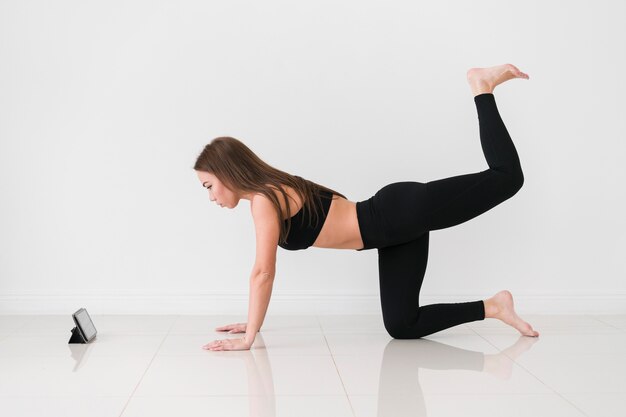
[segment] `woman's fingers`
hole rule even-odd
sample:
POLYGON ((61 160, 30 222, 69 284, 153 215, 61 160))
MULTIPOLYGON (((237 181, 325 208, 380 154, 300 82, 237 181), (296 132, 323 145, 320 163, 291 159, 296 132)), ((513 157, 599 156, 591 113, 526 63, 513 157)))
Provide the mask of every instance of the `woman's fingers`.
POLYGON ((216 331, 225 331, 233 329, 236 325, 237 324, 231 324, 227 325, 216 328, 216 331))
POLYGON ((209 343, 203 346, 204 349, 221 348, 223 345, 228 343, 228 341, 226 340, 216 340, 214 341, 209 343))
POLYGON ((235 324, 231 324, 216 328, 215 330, 218 331, 230 331, 230 333, 240 333, 244 332, 245 333, 246 324, 244 323, 233 323, 235 324))
POLYGON ((231 343, 228 339, 224 340, 216 340, 203 346, 203 349, 218 350, 222 350, 229 347, 231 343))
POLYGON ((249 350, 251 345, 247 343, 245 339, 226 339, 224 340, 217 340, 210 343, 202 347, 204 348, 202 349, 215 351, 218 350, 249 350))

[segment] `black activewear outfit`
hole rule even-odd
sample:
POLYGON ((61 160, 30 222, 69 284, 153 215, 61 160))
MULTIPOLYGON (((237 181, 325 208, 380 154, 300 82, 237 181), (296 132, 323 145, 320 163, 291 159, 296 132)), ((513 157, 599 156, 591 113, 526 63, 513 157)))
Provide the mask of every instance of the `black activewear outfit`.
MULTIPOLYGON (((379 280, 383 319, 386 330, 393 338, 402 339, 419 338, 463 323, 485 319, 483 300, 459 303, 444 303, 419 306, 419 295, 427 265, 429 238, 429 232, 451 227, 466 222, 491 209, 516 194, 523 184, 524 179, 517 151, 499 113, 493 93, 484 93, 474 97, 478 115, 481 146, 489 168, 484 171, 432 181, 425 183, 410 181, 393 183, 385 186, 369 199, 357 202, 356 207, 359 226, 364 246, 361 250, 378 249, 379 280)), ((309 246, 314 242, 324 221, 313 235, 309 234, 306 241, 309 246)), ((292 225, 293 238, 302 233, 292 225)), ((328 199, 325 206, 324 219, 330 204, 328 199)))

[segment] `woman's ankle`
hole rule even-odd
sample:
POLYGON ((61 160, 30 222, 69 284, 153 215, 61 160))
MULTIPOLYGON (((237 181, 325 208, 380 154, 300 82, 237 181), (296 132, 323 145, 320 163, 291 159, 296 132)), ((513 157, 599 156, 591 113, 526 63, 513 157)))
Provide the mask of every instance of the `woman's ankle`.
POLYGON ((483 301, 485 309, 485 318, 496 318, 496 315, 498 311, 497 307, 494 302, 490 299, 483 300, 483 301))
POLYGON ((493 94, 494 88, 489 87, 485 85, 481 85, 477 86, 472 86, 471 89, 473 96, 475 97, 481 94, 490 93, 488 94, 493 94))

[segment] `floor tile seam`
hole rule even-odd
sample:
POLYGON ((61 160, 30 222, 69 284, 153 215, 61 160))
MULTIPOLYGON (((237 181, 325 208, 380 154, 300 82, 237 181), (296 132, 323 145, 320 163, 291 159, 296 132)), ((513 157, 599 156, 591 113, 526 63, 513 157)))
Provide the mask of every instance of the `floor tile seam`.
POLYGON ((604 321, 596 317, 592 316, 589 316, 593 319, 599 322, 608 326, 619 330, 623 332, 626 332, 626 328, 620 327, 604 321))
POLYGON ((315 319, 317 323, 319 329, 323 334, 324 332, 323 327, 321 321, 319 317, 319 315, 315 315, 315 319))
MULTIPOLYGON (((168 333, 164 335, 159 346, 153 355, 152 358, 148 364, 145 369, 127 400, 118 417, 123 417, 123 416, 128 405, 132 399, 136 391, 140 385, 155 359, 168 336, 170 329, 171 331, 171 325, 169 330, 168 328, 168 333)), ((175 323, 178 320, 174 320, 175 323)))
POLYGON ((329 345, 326 334, 323 330, 319 315, 315 316, 323 336, 327 348, 330 354, 330 357, 333 363, 333 365, 341 383, 342 387, 344 391, 344 397, 348 402, 352 416, 357 417, 354 408, 350 399, 348 395, 346 387, 342 377, 340 373, 332 351, 329 345))
POLYGON ((585 412, 574 403, 570 400, 564 396, 567 393, 563 393, 557 392, 557 395, 577 410, 583 415, 587 417, 593 417, 585 412))
POLYGON ((476 334, 488 343, 494 347, 501 353, 502 353, 508 358, 515 364, 526 371, 528 374, 538 381, 550 390, 564 401, 569 404, 585 416, 589 415, 586 413, 573 403, 565 397, 559 392, 554 388, 549 385, 528 369, 495 345, 488 340, 473 329, 472 329, 476 334))
POLYGON ((176 315, 176 317, 172 322, 166 333, 166 337, 167 335, 168 337, 171 332, 173 327, 177 324, 180 319, 181 315, 176 315))

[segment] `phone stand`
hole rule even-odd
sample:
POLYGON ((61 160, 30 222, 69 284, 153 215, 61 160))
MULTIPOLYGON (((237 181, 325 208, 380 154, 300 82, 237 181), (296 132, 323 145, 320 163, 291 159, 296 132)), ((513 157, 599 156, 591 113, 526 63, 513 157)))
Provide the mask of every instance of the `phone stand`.
POLYGON ((72 335, 70 339, 69 340, 68 344, 73 344, 78 343, 83 344, 87 343, 82 336, 79 331, 77 327, 75 326, 72 330, 72 335))

